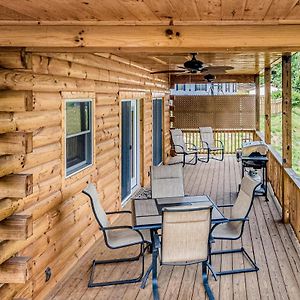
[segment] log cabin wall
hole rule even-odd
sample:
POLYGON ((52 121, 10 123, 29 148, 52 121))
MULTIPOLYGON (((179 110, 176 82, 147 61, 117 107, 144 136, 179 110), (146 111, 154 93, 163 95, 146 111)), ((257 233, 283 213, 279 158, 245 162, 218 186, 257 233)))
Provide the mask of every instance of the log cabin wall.
POLYGON ((4 282, 0 288, 0 299, 20 298, 25 299, 43 299, 65 276, 101 235, 93 216, 88 198, 80 192, 91 181, 96 183, 105 210, 117 210, 121 208, 120 195, 120 100, 125 99, 136 99, 140 101, 141 155, 141 183, 145 185, 149 183, 148 171, 152 161, 152 93, 158 93, 164 98, 164 160, 169 159, 166 151, 170 149, 168 103, 168 84, 167 80, 154 77, 141 67, 134 65, 129 61, 108 55, 76 54, 60 54, 46 53, 34 54, 15 51, 0 53, 0 141, 0 188, 0 241, 0 282, 4 282), (92 99, 93 110, 94 162, 92 166, 68 178, 65 178, 64 143, 64 112, 66 99, 92 99), (51 278, 45 283, 45 269, 51 268, 51 278), (9 273, 11 267, 19 278, 10 278, 9 273), (14 234, 17 227, 18 235, 14 234))

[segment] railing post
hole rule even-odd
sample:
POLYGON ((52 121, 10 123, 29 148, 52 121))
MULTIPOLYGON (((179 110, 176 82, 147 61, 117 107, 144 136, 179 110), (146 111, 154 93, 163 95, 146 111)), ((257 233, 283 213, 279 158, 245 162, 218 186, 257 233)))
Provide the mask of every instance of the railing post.
POLYGON ((290 219, 290 197, 288 187, 288 177, 285 173, 285 168, 292 168, 292 108, 291 85, 291 54, 287 54, 282 56, 282 158, 283 162, 282 165, 283 168, 282 173, 282 193, 283 209, 283 213, 282 218, 284 223, 288 223, 290 219))
POLYGON ((266 67, 264 70, 265 88, 265 141, 267 144, 271 144, 271 72, 270 67, 266 67))
POLYGON ((255 113, 256 131, 260 131, 260 87, 259 74, 256 74, 255 77, 255 87, 256 91, 255 96, 255 113))

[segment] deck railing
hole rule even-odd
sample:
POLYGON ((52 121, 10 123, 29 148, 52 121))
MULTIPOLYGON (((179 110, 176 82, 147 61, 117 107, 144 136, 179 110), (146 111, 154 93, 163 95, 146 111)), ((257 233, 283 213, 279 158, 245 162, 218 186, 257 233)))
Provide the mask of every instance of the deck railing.
MULTIPOLYGON (((240 129, 241 130, 235 129, 214 129, 214 138, 223 142, 225 151, 224 150, 225 154, 232 154, 236 153, 236 149, 241 147, 243 140, 247 139, 253 140, 254 136, 254 130, 248 129, 250 130, 240 129)), ((194 143, 197 147, 201 148, 200 136, 199 129, 183 129, 184 138, 187 143, 194 143)))
MULTIPOLYGON (((267 165, 268 169, 268 179, 272 186, 274 194, 277 198, 282 207, 282 213, 284 221, 290 223, 294 230, 300 242, 300 176, 298 176, 292 168, 284 168, 281 156, 279 154, 270 144, 268 155, 269 161, 267 165)), ((252 130, 221 129, 217 129, 213 131, 215 139, 219 139, 224 143, 225 153, 228 154, 234 154, 237 148, 240 148, 244 139, 257 140, 264 140, 261 134, 252 130)), ((201 145, 200 140, 200 134, 198 129, 183 129, 184 137, 186 142, 194 144, 200 148, 201 145)))
MULTIPOLYGON (((293 228, 300 242, 300 176, 297 175, 293 169, 289 168, 284 168, 283 165, 282 159, 278 152, 270 145, 268 155, 269 161, 267 165, 268 167, 268 179, 272 186, 274 193, 281 205, 283 218, 285 222, 289 222, 293 228)), ((260 133, 255 133, 254 138, 257 140, 261 140, 263 139, 260 133)))

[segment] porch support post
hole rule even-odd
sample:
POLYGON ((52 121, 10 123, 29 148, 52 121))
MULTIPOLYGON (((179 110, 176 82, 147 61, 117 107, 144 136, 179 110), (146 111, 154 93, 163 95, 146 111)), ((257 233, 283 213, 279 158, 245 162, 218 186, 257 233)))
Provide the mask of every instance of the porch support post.
POLYGON ((291 195, 288 189, 288 177, 284 169, 287 168, 292 168, 292 106, 291 83, 291 57, 290 53, 289 53, 282 56, 282 160, 283 168, 282 177, 283 175, 282 182, 283 186, 282 187, 283 213, 282 219, 284 223, 288 223, 290 218, 290 203, 289 199, 291 195))
POLYGON ((265 109, 265 141, 267 144, 271 144, 271 71, 270 67, 265 67, 264 71, 265 87, 265 105, 264 103, 265 109))
POLYGON ((255 91, 256 89, 255 98, 255 122, 256 126, 255 127, 256 131, 260 131, 260 93, 259 78, 259 74, 256 74, 255 77, 255 91))

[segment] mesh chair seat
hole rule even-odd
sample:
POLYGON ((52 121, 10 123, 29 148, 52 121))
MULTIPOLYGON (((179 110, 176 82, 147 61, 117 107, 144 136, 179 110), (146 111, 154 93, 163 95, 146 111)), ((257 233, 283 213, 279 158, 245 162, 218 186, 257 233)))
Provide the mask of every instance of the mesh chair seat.
MULTIPOLYGON (((216 227, 213 233, 214 238, 219 239, 238 239, 241 233, 239 228, 238 228, 231 223, 223 223, 225 224, 221 224, 216 227)), ((241 223, 240 221, 239 223, 241 223)))
MULTIPOLYGON (((137 231, 127 228, 129 229, 124 228, 126 229, 121 229, 110 231, 109 229, 107 232, 107 239, 109 246, 113 248, 117 248, 126 246, 134 244, 142 243, 143 242, 141 237, 139 233, 137 231)), ((149 230, 145 230, 140 232, 142 233, 145 242, 151 242, 151 239, 149 230)))

